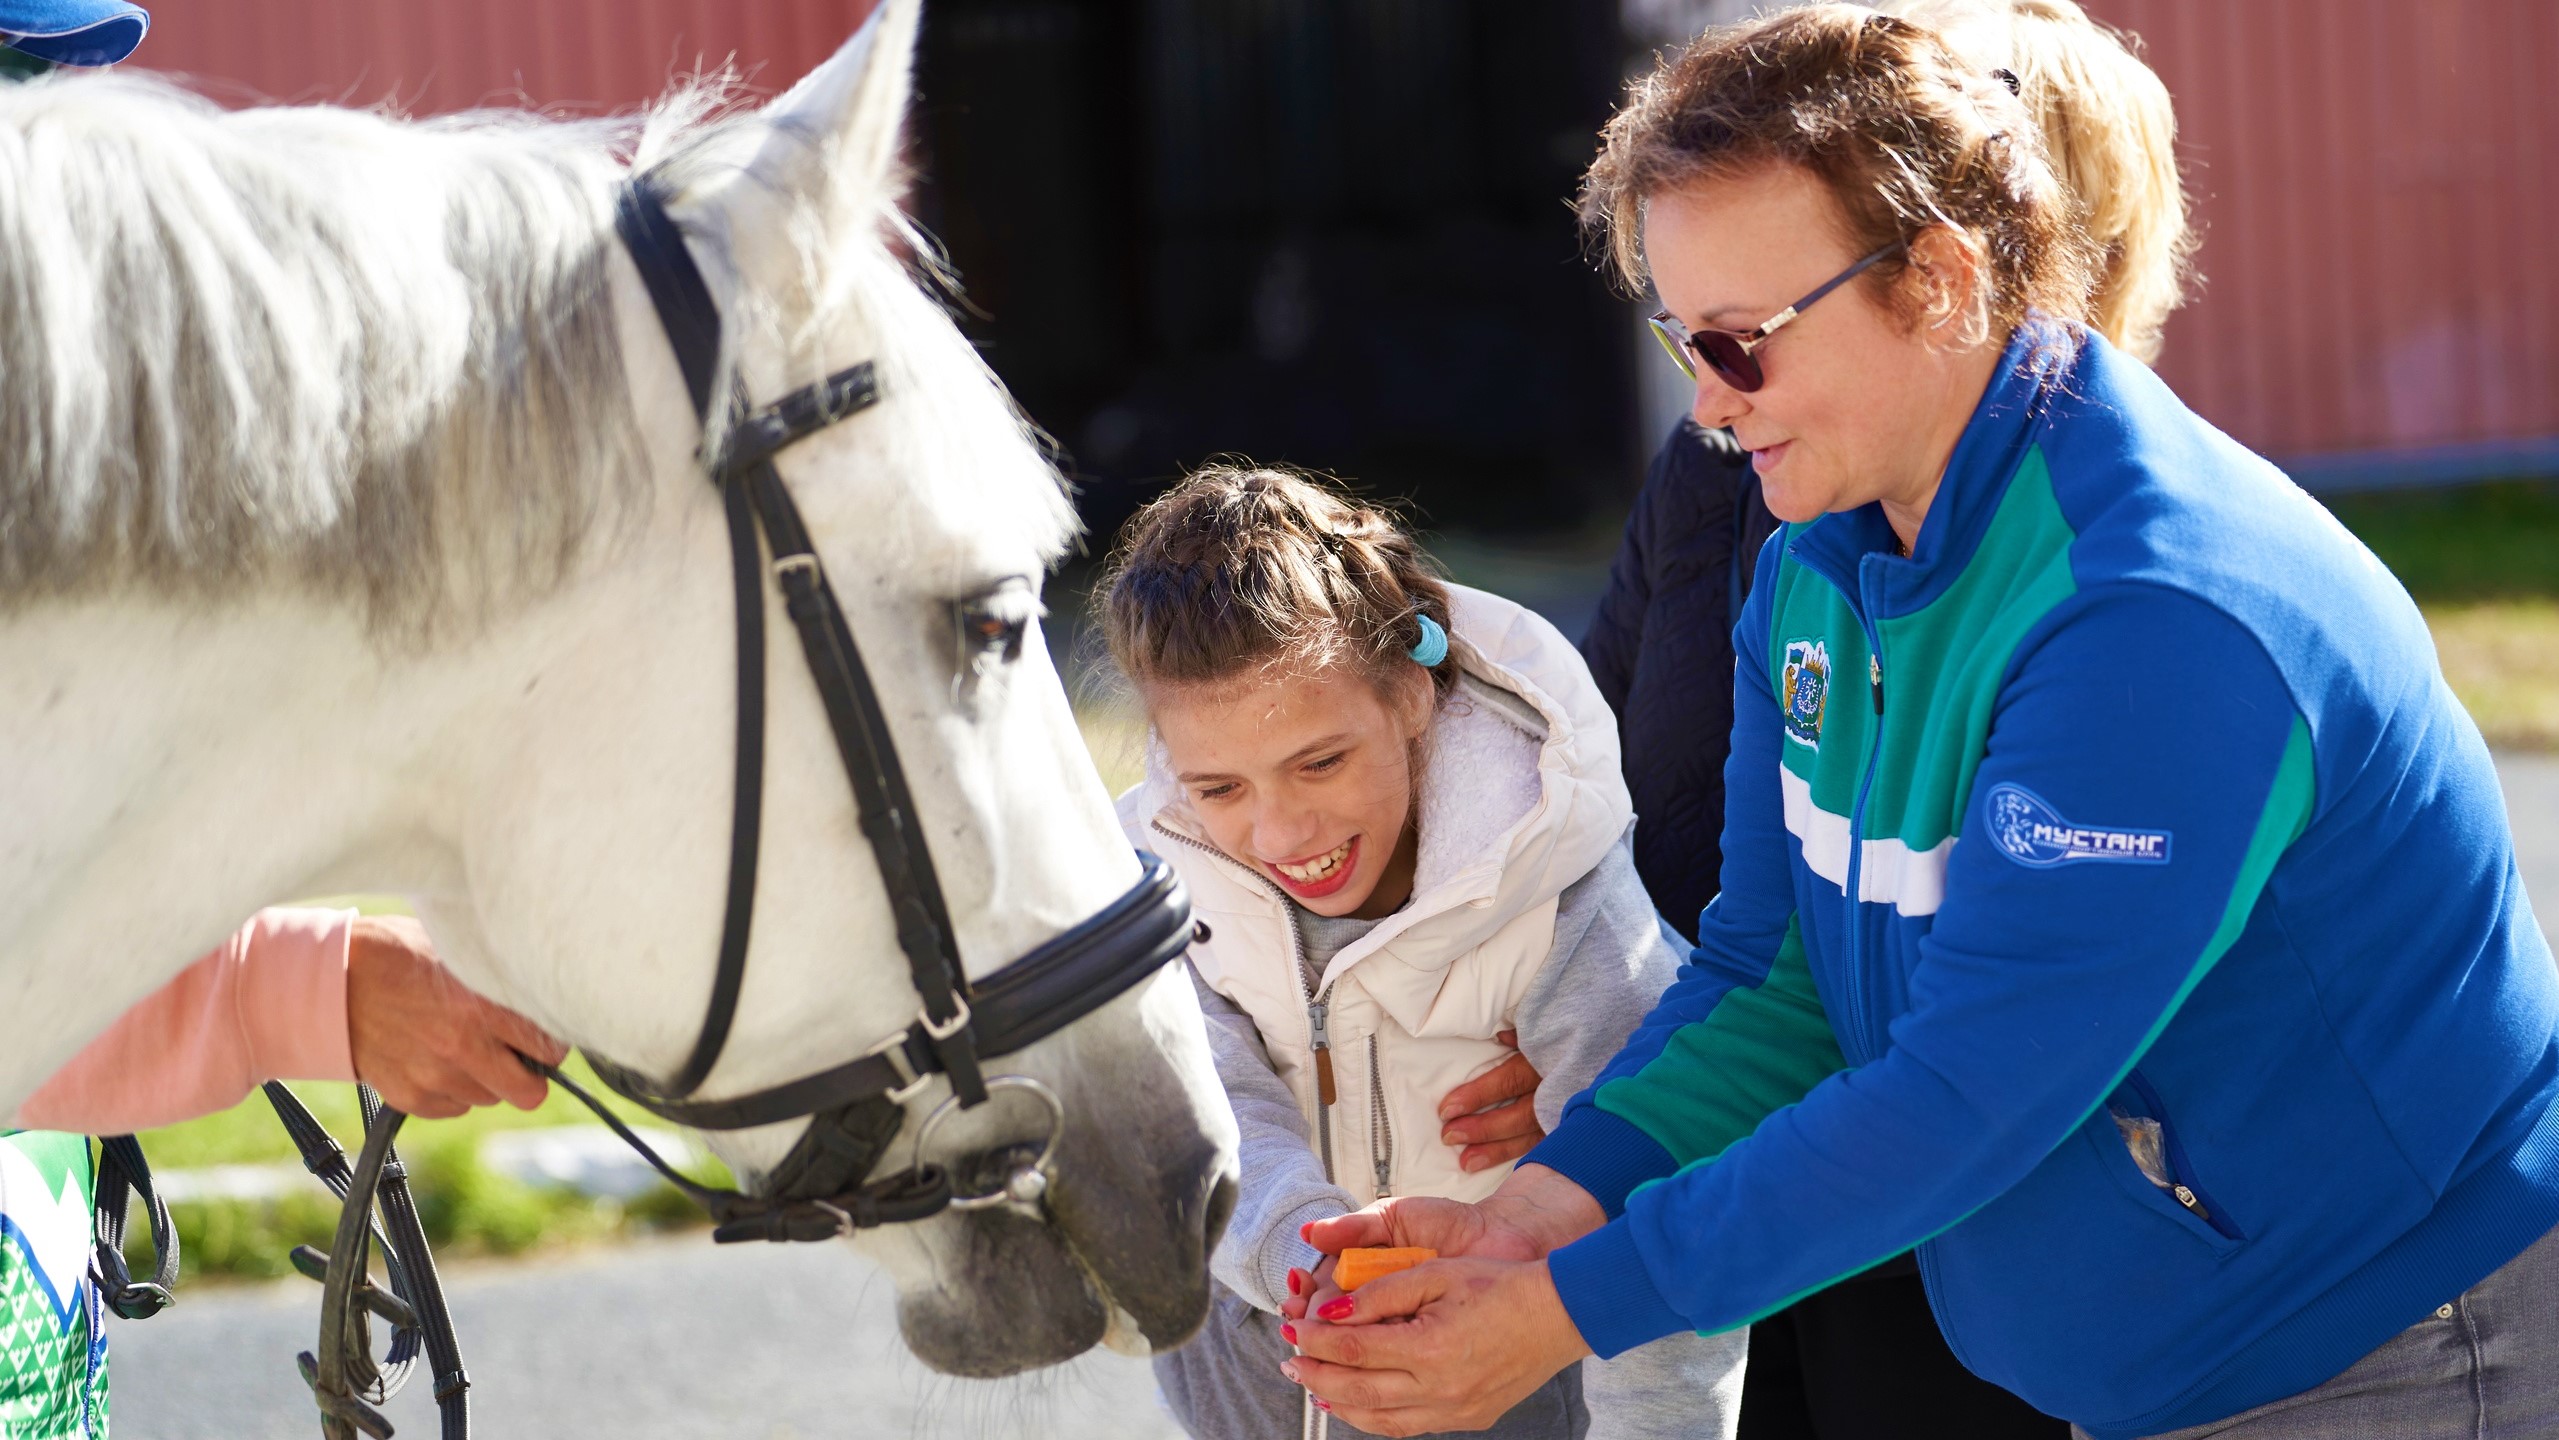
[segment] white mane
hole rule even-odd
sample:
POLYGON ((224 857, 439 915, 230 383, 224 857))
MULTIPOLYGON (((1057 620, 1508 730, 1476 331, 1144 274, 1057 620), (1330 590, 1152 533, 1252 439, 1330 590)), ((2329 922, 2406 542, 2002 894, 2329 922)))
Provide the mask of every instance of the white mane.
MULTIPOLYGON (((702 122, 719 88, 681 90, 644 120, 567 122, 493 113, 416 123, 331 106, 225 112, 158 79, 106 74, 0 86, 0 580, 0 607, 117 587, 207 597, 281 583, 348 600, 376 623, 407 627, 449 615, 478 616, 559 580, 590 537, 645 498, 608 277, 614 190, 630 170, 672 154, 677 179, 715 169, 738 122, 702 122)), ((901 400, 992 390, 995 383, 882 242, 811 251, 807 292, 758 307, 818 330, 859 312, 870 334, 918 337, 879 358, 901 400)), ((1052 476, 1048 504, 1006 508, 1040 512, 1043 555, 1061 548, 1068 518, 1052 476)), ((1010 412, 997 411, 1013 449, 1023 449, 1010 412)))

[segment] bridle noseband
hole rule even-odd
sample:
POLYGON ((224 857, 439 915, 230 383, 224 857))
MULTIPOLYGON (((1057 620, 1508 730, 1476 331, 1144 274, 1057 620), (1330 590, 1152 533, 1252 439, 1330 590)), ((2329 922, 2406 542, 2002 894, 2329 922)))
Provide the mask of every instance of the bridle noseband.
MULTIPOLYGON (((681 1072, 663 1086, 589 1052, 595 1074, 610 1088, 658 1116, 695 1129, 732 1130, 809 1117, 809 1128, 755 1196, 701 1186, 677 1174, 591 1096, 547 1066, 546 1073, 589 1105, 718 1221, 715 1239, 819 1240, 869 1226, 925 1218, 948 1207, 1037 1202, 1065 1115, 1057 1098, 1035 1079, 986 1076, 983 1062, 1023 1049, 1116 998, 1178 956, 1191 938, 1189 899, 1162 859, 1141 852, 1140 881, 1100 912, 973 985, 961 965, 946 904, 882 707, 823 566, 773 458, 786 447, 878 403, 876 370, 865 361, 757 410, 733 394, 734 421, 704 467, 721 493, 731 543, 738 639, 736 771, 727 898, 715 980, 701 1033, 681 1072), (890 901, 898 942, 922 1005, 913 1023, 845 1064, 740 1097, 692 1099, 720 1059, 742 990, 756 887, 765 710, 763 559, 759 528, 853 789, 861 828, 890 901), (948 1171, 925 1158, 922 1142, 950 1108, 983 1105, 993 1089, 1029 1090, 1044 1102, 1050 1129, 1035 1158, 988 1192, 956 1195, 948 1171), (866 1179, 905 1121, 904 1105, 940 1075, 952 1092, 919 1132, 914 1163, 894 1174, 866 1179)), ((620 195, 616 228, 650 295, 707 436, 711 429, 721 331, 720 312, 684 239, 648 180, 635 179, 620 195)))

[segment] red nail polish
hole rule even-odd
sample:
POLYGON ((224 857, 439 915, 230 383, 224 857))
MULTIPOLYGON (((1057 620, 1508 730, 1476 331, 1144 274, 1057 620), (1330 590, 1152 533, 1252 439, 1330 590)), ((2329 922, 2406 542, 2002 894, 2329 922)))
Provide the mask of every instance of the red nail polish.
POLYGON ((1281 1333, 1285 1341, 1294 1347, 1298 1342, 1298 1337, 1293 1324, 1282 1324, 1281 1333))
POLYGON ((1293 1268, 1288 1271, 1287 1278, 1289 1293, 1293 1296, 1300 1294, 1303 1281, 1303 1272, 1293 1268))
POLYGON ((1302 1242, 1312 1244, 1311 1238, 1312 1222, 1307 1222, 1301 1225, 1300 1236, 1302 1242))
POLYGON ((1318 1317, 1326 1321, 1336 1321, 1349 1317, 1354 1307, 1352 1299, 1348 1297, 1338 1297, 1318 1309, 1318 1317))
POLYGON ((1319 1398, 1313 1401, 1318 1409, 1329 1413, 1334 1408, 1326 1401, 1319 1398))

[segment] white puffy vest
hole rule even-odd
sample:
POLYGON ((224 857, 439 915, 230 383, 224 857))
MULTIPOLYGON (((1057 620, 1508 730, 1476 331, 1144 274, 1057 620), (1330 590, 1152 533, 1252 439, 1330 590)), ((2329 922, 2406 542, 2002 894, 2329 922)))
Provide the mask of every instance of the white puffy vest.
POLYGON ((1452 663, 1461 666, 1460 688, 1436 718, 1423 775, 1415 892, 1408 904, 1338 953, 1309 993, 1289 901, 1270 880, 1216 850, 1152 747, 1147 780, 1120 798, 1118 811, 1134 843, 1164 856, 1182 876, 1209 936, 1188 953, 1203 982, 1252 1016, 1276 1071, 1296 1095, 1332 1177, 1361 1203, 1395 1192, 1478 1200, 1498 1186, 1507 1166, 1466 1174, 1441 1138, 1436 1106, 1452 1087, 1492 1067, 1508 1053, 1497 1041, 1551 952, 1559 892, 1592 870, 1620 840, 1634 815, 1620 772, 1616 723, 1575 648, 1545 619, 1499 597, 1452 585, 1452 663), (1332 1103, 1319 1095, 1317 1046, 1331 1051, 1332 1103))

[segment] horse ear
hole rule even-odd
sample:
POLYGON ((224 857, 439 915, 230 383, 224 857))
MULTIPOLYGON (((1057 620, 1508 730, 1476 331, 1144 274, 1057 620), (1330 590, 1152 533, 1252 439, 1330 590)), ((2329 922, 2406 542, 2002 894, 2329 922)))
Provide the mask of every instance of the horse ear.
POLYGON ((875 195, 893 181, 903 124, 913 89, 912 74, 922 0, 881 0, 866 21, 838 52, 764 109, 761 116, 774 130, 752 168, 764 179, 790 194, 875 195))

